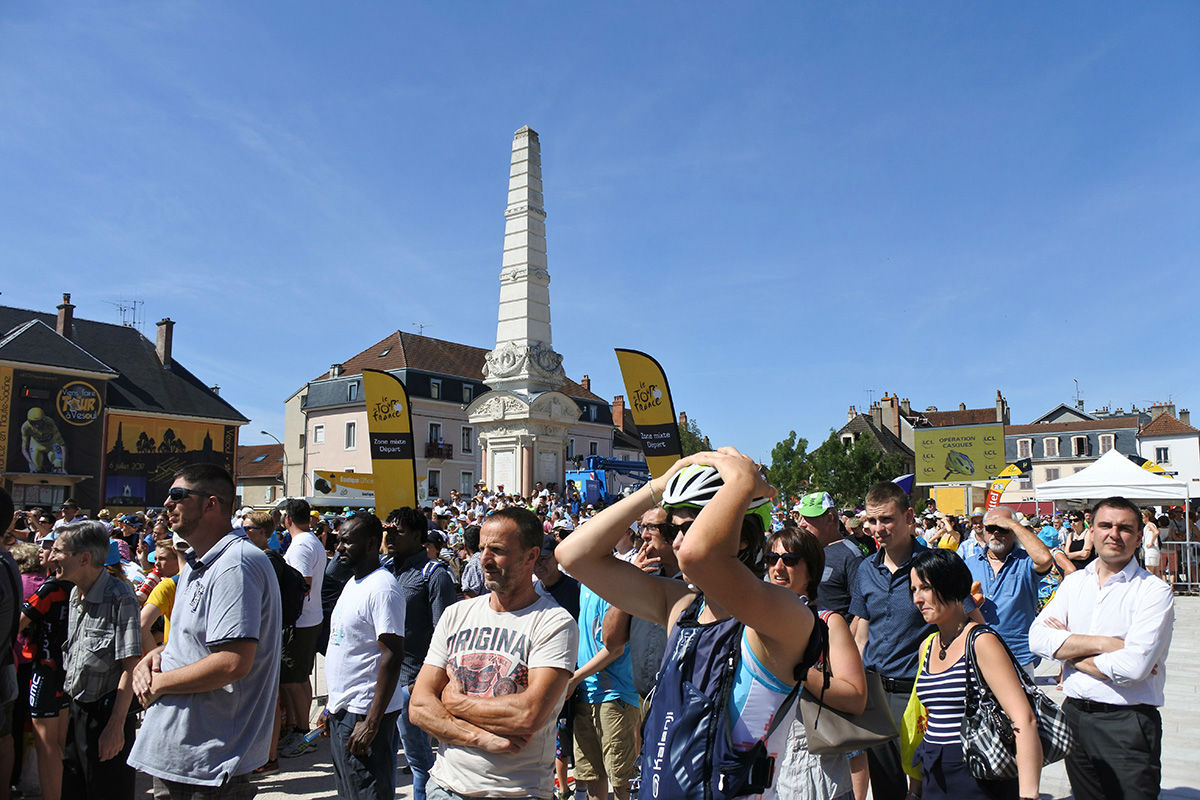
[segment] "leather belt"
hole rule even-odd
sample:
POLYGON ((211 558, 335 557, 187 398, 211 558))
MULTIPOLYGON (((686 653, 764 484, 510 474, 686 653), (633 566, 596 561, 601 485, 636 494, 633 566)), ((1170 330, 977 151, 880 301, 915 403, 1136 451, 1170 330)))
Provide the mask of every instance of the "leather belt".
POLYGON ((895 678, 880 676, 883 687, 888 693, 911 693, 916 679, 895 678))
POLYGON ((1136 704, 1126 705, 1112 704, 1075 698, 1068 698, 1064 701, 1083 711, 1089 713, 1140 710, 1157 710, 1157 707, 1149 704, 1136 704))

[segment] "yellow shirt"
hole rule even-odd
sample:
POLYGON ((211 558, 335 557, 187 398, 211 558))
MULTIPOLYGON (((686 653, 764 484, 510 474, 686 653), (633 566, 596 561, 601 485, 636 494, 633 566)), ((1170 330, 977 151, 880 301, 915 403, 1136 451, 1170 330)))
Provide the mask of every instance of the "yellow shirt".
POLYGON ((164 627, 163 643, 165 643, 169 635, 170 617, 175 597, 176 587, 176 577, 170 577, 162 580, 153 588, 146 602, 149 605, 153 605, 163 611, 164 627))

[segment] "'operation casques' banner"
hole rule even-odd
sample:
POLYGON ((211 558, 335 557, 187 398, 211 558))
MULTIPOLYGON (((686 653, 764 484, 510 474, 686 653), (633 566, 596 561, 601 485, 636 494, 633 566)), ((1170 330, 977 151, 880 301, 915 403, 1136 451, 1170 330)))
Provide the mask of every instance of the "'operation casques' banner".
POLYGON ((403 381, 393 375, 382 371, 366 369, 362 372, 367 414, 375 497, 375 508, 378 516, 383 519, 394 509, 406 506, 415 507, 418 503, 415 464, 415 452, 409 400, 403 381))
POLYGON ((615 349, 629 401, 629 405, 641 440, 644 456, 653 477, 662 476, 682 454, 682 449, 677 420, 665 374, 656 360, 643 352, 625 349, 615 349))
POLYGON ((989 481, 1000 473, 1005 465, 1004 440, 1004 427, 1001 423, 940 428, 918 428, 914 430, 917 485, 956 484, 989 481))
POLYGON ((1002 495, 1013 478, 1032 470, 1032 460, 1027 458, 1008 464, 990 484, 986 500, 986 511, 998 507, 1002 495))

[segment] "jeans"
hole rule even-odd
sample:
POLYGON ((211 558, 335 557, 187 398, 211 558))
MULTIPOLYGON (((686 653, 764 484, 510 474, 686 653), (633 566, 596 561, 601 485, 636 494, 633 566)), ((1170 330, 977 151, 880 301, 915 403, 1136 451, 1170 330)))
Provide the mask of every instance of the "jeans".
POLYGON ((348 740, 356 724, 366 717, 343 709, 329 715, 327 723, 331 740, 331 751, 334 767, 338 798, 360 798, 364 800, 393 800, 395 793, 395 728, 399 710, 384 715, 377 734, 366 757, 353 755, 348 751, 348 740))
POLYGON ((426 732, 411 722, 408 711, 411 694, 411 687, 402 685, 397 687, 396 691, 401 697, 400 715, 397 720, 398 731, 413 778, 413 800, 426 800, 426 786, 434 760, 430 739, 426 732))

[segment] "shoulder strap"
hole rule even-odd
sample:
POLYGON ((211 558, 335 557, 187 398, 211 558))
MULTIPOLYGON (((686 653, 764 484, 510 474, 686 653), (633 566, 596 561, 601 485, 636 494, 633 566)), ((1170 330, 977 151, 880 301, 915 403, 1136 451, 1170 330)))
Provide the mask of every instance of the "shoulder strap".
MULTIPOLYGON (((793 686, 789 693, 774 715, 763 741, 769 740, 771 736, 787 716, 788 712, 796 699, 803 685, 804 680, 798 680, 793 686)), ((818 709, 818 716, 821 710, 818 709)), ((822 694, 825 692, 823 687, 822 694)))

